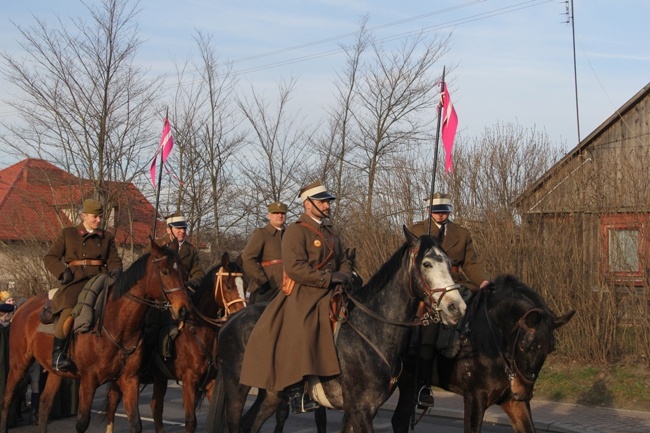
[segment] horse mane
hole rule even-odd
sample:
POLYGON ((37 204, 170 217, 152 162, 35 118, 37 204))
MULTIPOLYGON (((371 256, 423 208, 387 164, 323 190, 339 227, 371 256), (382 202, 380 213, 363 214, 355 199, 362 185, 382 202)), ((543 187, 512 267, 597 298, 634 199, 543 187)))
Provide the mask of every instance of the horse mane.
POLYGON ((465 317, 469 320, 470 328, 469 339, 474 349, 479 352, 494 356, 498 354, 499 347, 495 347, 494 341, 495 337, 499 342, 503 341, 499 325, 494 319, 507 322, 512 328, 525 312, 533 308, 541 308, 545 313, 537 328, 538 332, 545 332, 549 338, 553 338, 552 326, 553 314, 541 296, 528 286, 512 275, 504 275, 496 278, 492 284, 480 290, 472 299, 468 308, 469 314, 465 317), (485 315, 486 307, 490 312, 490 319, 485 315))
MULTIPOLYGON (((150 251, 140 256, 127 270, 123 272, 113 285, 113 300, 117 300, 123 296, 144 277, 147 273, 148 260, 151 254, 150 251)), ((163 250, 168 260, 175 261, 181 266, 181 263, 177 252, 164 246, 163 250)))
POLYGON ((364 302, 371 299, 384 288, 386 287, 388 283, 401 268, 404 255, 408 252, 408 244, 405 242, 393 255, 389 260, 384 263, 381 267, 370 279, 364 286, 354 292, 355 297, 357 297, 359 301, 364 302))

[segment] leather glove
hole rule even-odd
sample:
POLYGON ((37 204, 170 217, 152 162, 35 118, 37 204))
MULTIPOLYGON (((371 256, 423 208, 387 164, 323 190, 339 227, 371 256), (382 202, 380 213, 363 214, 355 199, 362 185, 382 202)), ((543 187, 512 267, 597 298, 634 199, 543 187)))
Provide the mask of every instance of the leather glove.
POLYGON ((350 284, 350 278, 346 273, 338 271, 332 273, 330 285, 343 284, 341 285, 349 286, 350 284))
POLYGON ((122 272, 122 268, 116 268, 116 269, 109 271, 108 274, 112 279, 116 280, 121 276, 122 272))
POLYGON ((192 291, 196 291, 199 287, 199 286, 196 282, 192 281, 187 281, 185 284, 187 288, 188 288, 192 291))
POLYGON ((68 284, 72 282, 74 278, 73 274, 70 268, 66 268, 59 278, 59 282, 64 285, 68 284))

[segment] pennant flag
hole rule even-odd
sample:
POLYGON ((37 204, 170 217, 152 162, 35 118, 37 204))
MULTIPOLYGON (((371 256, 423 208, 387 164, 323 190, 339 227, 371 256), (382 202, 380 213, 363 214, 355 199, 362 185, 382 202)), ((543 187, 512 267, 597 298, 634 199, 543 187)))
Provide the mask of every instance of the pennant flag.
MULTIPOLYGON (((155 190, 156 186, 156 168, 158 156, 162 151, 162 163, 163 167, 173 147, 173 139, 169 122, 165 117, 163 129, 159 146, 155 154, 150 168, 150 172, 152 184, 155 190)), ((162 165, 160 169, 162 170, 162 165)))
POLYGON ((450 95, 445 82, 443 80, 443 94, 441 95, 442 113, 442 131, 441 133, 444 150, 446 155, 445 162, 445 171, 449 173, 453 172, 452 153, 453 144, 458 124, 458 118, 454 107, 451 100, 450 95))

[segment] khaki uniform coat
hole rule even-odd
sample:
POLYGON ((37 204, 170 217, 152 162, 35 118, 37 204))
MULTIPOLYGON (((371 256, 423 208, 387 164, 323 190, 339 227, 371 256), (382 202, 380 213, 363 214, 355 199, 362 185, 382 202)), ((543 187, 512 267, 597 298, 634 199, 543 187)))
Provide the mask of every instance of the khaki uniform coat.
POLYGON ((96 230, 92 233, 88 232, 84 225, 81 223, 75 227, 64 228, 44 257, 44 264, 48 271, 58 279, 64 273, 68 263, 74 260, 102 260, 105 265, 101 266, 71 266, 70 268, 73 273, 73 281, 60 288, 52 299, 52 308, 54 315, 60 312, 65 308, 71 308, 76 305, 78 297, 86 282, 95 275, 122 268, 122 261, 118 253, 112 233, 102 230, 96 230))
MULTIPOLYGON (((478 290, 482 282, 490 279, 474 248, 472 239, 469 230, 450 221, 445 224, 446 228, 442 244, 442 248, 451 260, 452 266, 457 267, 456 270, 452 270, 452 277, 455 282, 474 292, 478 290)), ((428 220, 415 223, 409 228, 415 235, 420 236, 427 234, 426 225, 428 220)), ((432 219, 430 233, 433 236, 437 236, 439 229, 432 219)))
MULTIPOLYGON (((187 281, 194 283, 198 286, 200 286, 201 282, 205 275, 204 271, 200 263, 199 251, 194 245, 187 241, 184 241, 180 246, 178 252, 179 256, 187 274, 187 281)), ((157 241, 158 245, 163 246, 168 246, 173 241, 167 236, 157 241)))
POLYGON ((246 348, 240 380, 243 384, 273 391, 279 391, 302 380, 306 375, 332 376, 340 374, 339 364, 329 318, 329 304, 331 297, 330 283, 332 271, 341 271, 351 276, 352 268, 345 254, 339 238, 327 220, 321 226, 304 213, 298 221, 289 225, 282 239, 282 258, 286 274, 296 282, 291 294, 287 296, 282 293, 269 303, 252 332, 246 348), (330 251, 323 239, 302 224, 306 224, 323 233, 333 246, 333 254, 321 269, 314 268, 326 259, 330 251))
POLYGON ((252 302, 267 302, 274 298, 279 292, 281 288, 283 280, 283 267, 281 261, 280 263, 263 266, 263 262, 273 261, 282 259, 282 250, 281 245, 284 229, 279 230, 270 223, 265 226, 266 227, 255 229, 242 253, 243 269, 250 280, 249 288, 252 302), (265 285, 265 291, 258 290, 265 285))

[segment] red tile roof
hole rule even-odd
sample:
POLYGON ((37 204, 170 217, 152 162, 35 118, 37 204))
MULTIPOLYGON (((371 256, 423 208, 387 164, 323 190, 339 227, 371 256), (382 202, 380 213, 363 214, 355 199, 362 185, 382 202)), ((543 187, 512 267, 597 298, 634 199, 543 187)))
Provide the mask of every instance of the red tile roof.
MULTIPOLYGON (((92 195, 93 185, 91 181, 79 178, 43 160, 29 158, 0 171, 0 240, 7 241, 25 240, 46 241, 54 240, 62 228, 74 224, 65 213, 71 203, 80 204, 83 199, 92 195)), ((121 191, 117 196, 118 211, 115 220, 119 224, 117 228, 108 228, 115 234, 118 244, 129 245, 133 241, 136 246, 145 246, 149 244, 154 214, 154 208, 132 183, 120 182, 110 182, 109 189, 121 191)), ((165 231, 164 222, 158 221, 157 234, 165 231)))

